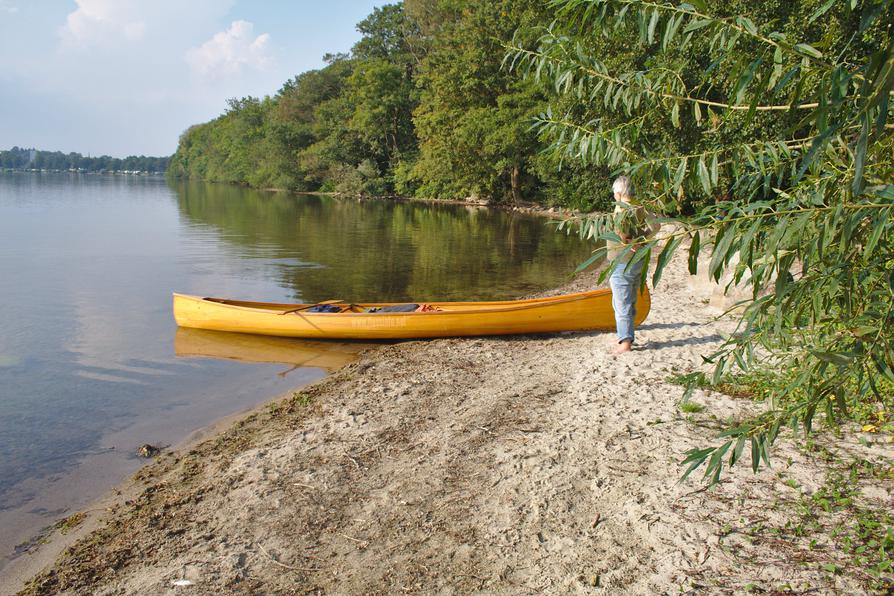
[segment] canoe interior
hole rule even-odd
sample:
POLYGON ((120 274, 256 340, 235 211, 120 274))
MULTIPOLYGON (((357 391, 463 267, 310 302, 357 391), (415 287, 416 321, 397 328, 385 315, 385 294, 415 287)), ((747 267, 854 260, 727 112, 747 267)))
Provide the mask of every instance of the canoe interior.
MULTIPOLYGON (((611 291, 606 288, 587 292, 529 299, 501 301, 453 302, 416 302, 446 311, 455 312, 480 312, 488 310, 502 310, 544 305, 610 295, 611 291)), ((198 297, 176 294, 176 295, 234 307, 270 311, 276 313, 312 307, 321 303, 277 303, 235 300, 210 297, 198 297)), ((412 302, 362 303, 339 302, 332 304, 343 309, 338 313, 309 313, 302 310, 297 311, 304 315, 375 314, 380 317, 383 313, 363 313, 368 308, 407 304, 412 302)), ((424 313, 387 313, 389 315, 437 314, 438 310, 424 313)))

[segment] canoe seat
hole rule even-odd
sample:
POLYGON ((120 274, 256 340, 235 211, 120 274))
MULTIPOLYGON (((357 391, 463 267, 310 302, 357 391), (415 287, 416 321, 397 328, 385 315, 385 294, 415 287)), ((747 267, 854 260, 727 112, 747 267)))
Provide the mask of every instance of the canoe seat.
POLYGON ((408 303, 406 304, 397 304, 370 308, 365 312, 374 313, 398 313, 415 312, 419 305, 414 303, 408 303))
POLYGON ((332 304, 319 304, 311 307, 305 310, 304 312, 311 313, 338 313, 343 312, 344 308, 340 306, 332 304))
POLYGON ((284 315, 294 313, 301 311, 306 310, 313 308, 317 306, 327 305, 331 305, 344 303, 344 300, 336 299, 319 302, 314 304, 308 304, 295 308, 279 312, 279 315, 284 315))

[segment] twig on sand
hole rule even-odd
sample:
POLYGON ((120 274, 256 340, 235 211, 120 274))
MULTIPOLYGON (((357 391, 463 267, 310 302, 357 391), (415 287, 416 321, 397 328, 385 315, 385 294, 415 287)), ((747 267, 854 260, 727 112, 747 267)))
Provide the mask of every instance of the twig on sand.
POLYGON ((402 548, 417 547, 424 543, 432 537, 430 533, 424 536, 421 540, 417 540, 409 544, 399 542, 389 547, 388 550, 389 552, 394 550, 398 548, 402 548))
POLYGON ((309 485, 301 483, 296 483, 292 483, 296 486, 298 486, 310 489, 316 490, 316 487, 309 485))
POLYGON ((354 538, 342 533, 339 533, 338 535, 349 540, 359 544, 360 544, 362 549, 367 547, 369 543, 367 541, 361 540, 354 538))
POLYGON ((310 572, 315 572, 320 569, 314 568, 305 568, 288 565, 281 562, 276 559, 266 551, 266 550, 260 543, 256 543, 256 544, 263 554, 274 564, 283 568, 295 571, 310 572))
POLYGON ((614 466, 610 464, 608 464, 605 466, 615 471, 623 472, 633 474, 637 474, 641 473, 640 471, 614 466))
POLYGON ((683 495, 679 496, 676 500, 678 501, 697 494, 703 493, 707 491, 713 487, 706 485, 701 487, 683 495))
POLYGON ((345 452, 345 456, 354 464, 358 471, 362 471, 361 467, 355 458, 350 455, 349 453, 345 452))

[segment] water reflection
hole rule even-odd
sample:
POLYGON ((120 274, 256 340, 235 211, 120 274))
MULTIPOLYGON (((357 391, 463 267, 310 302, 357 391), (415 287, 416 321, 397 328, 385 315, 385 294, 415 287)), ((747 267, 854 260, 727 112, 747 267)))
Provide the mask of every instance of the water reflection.
MULTIPOLYGON (((227 242, 241 245, 244 258, 256 259, 275 276, 279 284, 292 290, 289 300, 310 302, 331 299, 354 301, 461 300, 510 298, 564 281, 575 267, 589 256, 589 248, 577 239, 555 233, 541 218, 518 213, 466 208, 461 206, 383 201, 360 201, 314 196, 297 197, 227 186, 192 183, 176 183, 179 211, 195 225, 216 228, 227 242)), ((233 297, 210 287, 198 292, 202 294, 233 297)), ((262 295, 251 299, 266 300, 262 295)))
POLYGON ((360 352, 374 346, 370 344, 328 342, 235 333, 231 333, 187 328, 178 328, 175 337, 175 352, 178 357, 202 357, 235 360, 244 362, 292 364, 292 367, 278 374, 282 376, 299 367, 312 367, 321 368, 330 372, 338 369, 353 361, 360 352))

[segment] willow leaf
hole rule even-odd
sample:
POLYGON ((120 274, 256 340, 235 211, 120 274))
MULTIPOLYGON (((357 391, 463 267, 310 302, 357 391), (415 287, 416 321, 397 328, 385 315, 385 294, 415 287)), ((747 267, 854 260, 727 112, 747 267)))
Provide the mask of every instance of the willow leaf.
POLYGON ((806 25, 809 25, 826 13, 835 3, 838 0, 827 0, 827 2, 814 12, 808 20, 806 25))
POLYGON ((575 273, 579 273, 583 271, 593 264, 601 261, 605 260, 607 253, 605 247, 601 247, 593 252, 589 258, 582 263, 575 269, 575 273))
POLYGON ((693 236, 690 245, 688 257, 688 267, 689 273, 693 275, 697 273, 698 265, 698 259, 700 252, 700 232, 696 231, 693 236))
POLYGON ((660 14, 658 9, 655 9, 652 14, 650 20, 648 24, 647 33, 647 40, 649 45, 653 44, 655 30, 659 20, 660 14))
POLYGON ((706 195, 710 196, 712 188, 711 186, 710 175, 704 160, 704 157, 699 157, 697 168, 698 166, 697 176, 706 195))
POLYGON ((822 53, 811 45, 804 43, 799 43, 794 46, 795 50, 802 54, 810 57, 819 59, 823 57, 822 53))
POLYGON ((870 126, 870 114, 864 114, 863 121, 855 152, 854 178, 852 185, 852 190, 855 195, 861 194, 864 186, 864 171, 866 154, 868 146, 868 141, 870 126))
POLYGON ((657 286, 661 278, 663 271, 682 240, 682 236, 675 236, 668 239, 668 240, 658 257, 652 280, 653 287, 657 286))

